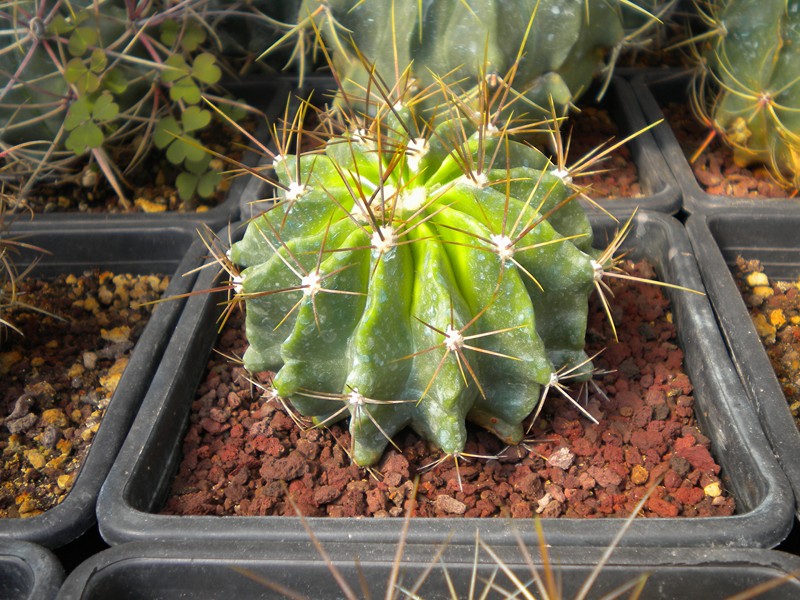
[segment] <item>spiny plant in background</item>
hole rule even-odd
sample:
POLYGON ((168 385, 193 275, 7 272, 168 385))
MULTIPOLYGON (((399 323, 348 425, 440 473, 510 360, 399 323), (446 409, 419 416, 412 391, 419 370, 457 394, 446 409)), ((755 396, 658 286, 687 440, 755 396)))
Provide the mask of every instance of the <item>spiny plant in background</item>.
POLYGON ((745 0, 698 0, 695 4, 707 31, 695 36, 695 54, 698 62, 694 82, 693 104, 701 121, 712 129, 708 140, 719 134, 733 150, 735 160, 739 165, 765 164, 777 180, 790 190, 796 191, 800 185, 800 0, 767 0, 763 2, 752 2, 745 0))
MULTIPOLYGON (((272 49, 292 38, 296 38, 295 58, 301 61, 301 78, 305 70, 304 62, 322 43, 332 55, 334 70, 342 90, 341 97, 363 97, 370 83, 370 70, 364 67, 364 59, 388 80, 390 87, 403 78, 412 90, 426 88, 438 78, 444 78, 466 98, 476 98, 480 79, 487 78, 494 83, 504 76, 513 77, 514 87, 525 101, 517 106, 517 115, 527 111, 533 120, 547 116, 551 98, 561 113, 589 88, 594 77, 604 72, 609 79, 615 59, 624 48, 639 44, 658 19, 640 5, 662 9, 671 3, 654 1, 606 0, 435 0, 395 0, 383 2, 356 0, 304 0, 298 10, 296 24, 288 25, 289 31, 272 49), (635 15, 641 16, 633 27, 626 31, 626 22, 635 15)), ((435 110, 435 102, 421 102, 420 109, 435 110)))
POLYGON ((339 112, 339 132, 326 120, 330 132, 324 147, 295 157, 282 149, 274 158, 279 199, 266 213, 250 222, 242 240, 233 245, 228 256, 235 267, 236 299, 246 301, 246 330, 250 345, 243 362, 250 371, 277 370, 273 383, 278 395, 289 399, 297 410, 323 426, 349 415, 353 460, 360 465, 375 464, 392 437, 408 424, 451 457, 460 457, 466 440, 466 419, 475 422, 511 444, 524 437, 523 421, 539 403, 543 386, 552 387, 563 372, 573 381, 587 380, 593 368, 584 350, 589 295, 614 268, 612 254, 592 250, 592 229, 576 197, 582 192, 571 178, 593 162, 584 160, 574 171, 551 161, 535 148, 510 137, 536 128, 501 119, 514 101, 482 84, 478 113, 459 101, 457 94, 442 84, 437 92, 451 113, 439 122, 423 121, 415 114, 419 98, 435 94, 431 89, 410 96, 406 90, 387 89, 376 76, 371 84, 382 101, 348 117, 339 112))
MULTIPOLYGON (((196 135, 211 122, 211 112, 200 105, 201 95, 211 93, 223 74, 217 59, 208 49, 211 42, 208 27, 201 17, 204 3, 197 0, 179 3, 108 0, 69 2, 62 0, 11 0, 0 3, 0 17, 4 23, 2 48, 0 52, 0 145, 3 161, 0 171, 11 182, 18 183, 17 196, 24 198, 38 179, 55 175, 61 176, 84 167, 87 154, 111 183, 123 204, 127 204, 123 188, 125 177, 140 164, 152 144, 164 151, 169 161, 183 169, 176 182, 181 198, 209 197, 222 179, 218 170, 211 168, 211 156, 200 148, 196 135)), ((240 107, 229 102, 239 117, 240 107)))

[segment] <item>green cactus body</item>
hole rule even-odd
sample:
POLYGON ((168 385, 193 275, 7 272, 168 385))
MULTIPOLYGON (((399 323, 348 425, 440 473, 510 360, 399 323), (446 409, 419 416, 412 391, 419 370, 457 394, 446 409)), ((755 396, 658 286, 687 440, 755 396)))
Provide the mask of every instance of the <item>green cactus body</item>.
MULTIPOLYGON (((436 77, 443 77, 470 95, 482 77, 507 77, 520 57, 513 85, 525 99, 514 106, 516 114, 526 113, 536 119, 549 112, 551 97, 560 111, 579 98, 604 66, 611 50, 625 42, 624 18, 632 13, 646 19, 646 12, 619 0, 395 0, 391 2, 343 0, 305 0, 299 9, 298 20, 310 29, 312 19, 333 54, 334 66, 345 94, 351 98, 363 98, 371 76, 358 57, 359 52, 392 87, 410 65, 410 84, 421 90, 435 84, 436 77)), ((435 109, 435 103, 424 104, 430 112, 435 109)))
POLYGON ((704 76, 698 79, 711 86, 705 93, 710 101, 709 115, 716 130, 720 132, 733 149, 735 160, 742 165, 762 163, 770 167, 778 178, 795 190, 800 184, 800 0, 768 0, 760 3, 744 0, 709 3, 708 11, 719 34, 706 44, 705 59, 697 71, 704 76))
POLYGON ((556 370, 578 366, 585 379, 592 369, 583 350, 588 298, 595 279, 591 229, 579 204, 570 202, 571 188, 540 152, 488 128, 480 132, 464 119, 443 122, 426 139, 398 134, 414 122, 407 110, 395 107, 387 115, 376 117, 370 129, 331 137, 323 151, 299 156, 277 156, 275 168, 280 180, 279 200, 270 211, 251 221, 242 239, 231 247, 230 261, 243 267, 238 295, 247 303, 246 329, 250 345, 243 359, 249 371, 276 370, 273 387, 301 413, 324 425, 349 415, 355 462, 365 465, 377 462, 392 435, 408 425, 449 454, 462 452, 466 439, 465 420, 472 420, 511 443, 523 438, 522 422, 539 403, 541 387, 551 382, 556 370))

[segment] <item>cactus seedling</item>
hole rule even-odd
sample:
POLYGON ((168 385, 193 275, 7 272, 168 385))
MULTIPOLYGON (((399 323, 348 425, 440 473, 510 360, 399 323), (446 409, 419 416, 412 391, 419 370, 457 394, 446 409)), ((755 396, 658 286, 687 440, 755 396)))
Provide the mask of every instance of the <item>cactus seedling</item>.
POLYGON ((536 408, 543 387, 552 383, 554 373, 568 371, 576 380, 587 379, 593 368, 584 351, 588 296, 604 273, 603 258, 591 248, 592 233, 567 170, 555 166, 537 149, 510 138, 511 121, 497 121, 507 107, 490 103, 486 86, 478 114, 456 103, 446 88, 441 93, 453 108, 443 121, 420 125, 414 97, 398 98, 374 81, 384 100, 369 111, 374 116, 343 120, 343 131, 331 135, 322 149, 297 156, 280 153, 274 157, 279 199, 270 210, 250 222, 242 240, 233 245, 228 258, 243 269, 234 281, 238 299, 246 301, 249 348, 243 360, 250 371, 275 370, 274 388, 301 413, 324 425, 349 414, 355 463, 369 465, 378 460, 391 437, 408 424, 451 456, 458 456, 464 448, 467 419, 483 426, 511 444, 524 436, 523 420, 536 408))

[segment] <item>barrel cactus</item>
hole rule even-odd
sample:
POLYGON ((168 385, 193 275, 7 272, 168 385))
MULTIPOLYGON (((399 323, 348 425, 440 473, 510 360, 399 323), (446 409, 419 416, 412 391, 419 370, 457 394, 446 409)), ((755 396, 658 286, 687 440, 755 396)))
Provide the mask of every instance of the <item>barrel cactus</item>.
MULTIPOLYGON (((473 98, 479 81, 485 78, 496 84, 506 82, 521 94, 520 101, 515 107, 516 114, 527 113, 533 118, 540 118, 548 112, 551 97, 560 110, 577 100, 601 71, 609 72, 620 49, 633 41, 625 34, 626 19, 638 14, 637 29, 643 20, 657 22, 644 8, 629 0, 397 0, 390 2, 347 0, 304 0, 300 6, 294 30, 309 47, 308 38, 320 38, 331 53, 333 66, 342 87, 341 100, 347 102, 364 98, 370 87, 370 71, 373 66, 393 86, 426 89, 440 77, 462 89, 464 97, 473 98)), ((432 111, 436 105, 428 100, 426 107, 432 111)))
POLYGON ((702 118, 732 147, 736 162, 744 166, 761 163, 767 165, 779 181, 796 190, 800 185, 800 0, 769 0, 762 2, 750 2, 746 0, 715 1, 703 4, 703 16, 710 31, 698 37, 700 59, 695 80, 695 92, 702 118))
POLYGON ((604 270, 592 245, 592 231, 567 172, 553 165, 539 150, 508 137, 512 124, 492 124, 491 111, 454 110, 437 124, 420 128, 414 102, 388 101, 374 107, 373 116, 350 120, 348 128, 331 135, 324 147, 299 155, 275 155, 278 197, 271 209, 250 221, 242 239, 230 247, 229 260, 240 269, 234 283, 238 299, 246 303, 246 331, 249 343, 243 362, 251 372, 275 370, 274 391, 322 426, 349 415, 353 459, 362 466, 376 462, 393 435, 408 425, 450 455, 458 456, 466 442, 466 419, 475 422, 511 444, 524 437, 523 421, 536 407, 543 392, 567 373, 576 380, 587 380, 593 368, 584 351, 588 296, 604 270))
POLYGON ((164 151, 168 159, 183 169, 177 187, 184 200, 196 194, 208 197, 220 180, 220 173, 209 167, 212 158, 197 146, 196 134, 210 122, 212 113, 201 105, 201 94, 210 92, 223 74, 215 56, 207 51, 210 38, 201 16, 204 3, 193 0, 172 6, 165 2, 136 3, 119 0, 82 0, 67 3, 60 0, 12 0, 1 4, 0 13, 6 28, 5 46, 0 52, 0 143, 4 162, 2 170, 8 181, 19 184, 17 194, 24 196, 36 180, 49 175, 64 175, 86 163, 79 158, 89 156, 114 185, 124 202, 122 183, 129 170, 140 162, 151 143, 164 151))

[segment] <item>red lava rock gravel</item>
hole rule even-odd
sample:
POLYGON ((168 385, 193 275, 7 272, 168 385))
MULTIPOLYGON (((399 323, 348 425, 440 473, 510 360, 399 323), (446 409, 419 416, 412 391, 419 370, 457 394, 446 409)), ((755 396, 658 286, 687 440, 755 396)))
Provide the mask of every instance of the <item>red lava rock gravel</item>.
MULTIPOLYGON (((580 176, 575 179, 576 184, 590 187, 589 196, 597 198, 627 198, 644 196, 639 181, 638 170, 627 145, 623 145, 613 151, 601 161, 592 166, 586 176, 580 176)), ((578 111, 572 112, 565 128, 564 138, 570 137, 570 141, 568 166, 603 144, 604 149, 612 146, 621 139, 620 133, 607 110, 593 107, 583 107, 578 111)))
MULTIPOLYGON (((295 515, 286 493, 305 516, 403 516, 411 494, 415 474, 420 476, 415 516, 472 517, 596 517, 628 515, 650 487, 657 486, 642 513, 648 517, 731 515, 735 504, 720 482, 720 468, 710 452, 709 441, 696 426, 693 410, 692 385, 682 368, 682 351, 677 347, 668 302, 659 287, 615 280, 613 306, 620 341, 614 343, 608 322, 597 300, 592 301, 587 339, 590 354, 606 347, 594 364, 609 372, 594 379, 602 394, 590 389, 586 409, 600 421, 594 426, 572 404, 552 393, 524 445, 505 449, 495 436, 474 428, 465 453, 494 458, 462 458, 457 467, 450 458, 428 469, 441 455, 409 430, 395 437, 402 453, 390 447, 375 469, 367 470, 351 464, 346 451, 350 440, 346 428, 338 424, 327 430, 299 428, 279 402, 252 395, 246 372, 215 354, 194 401, 181 464, 162 514, 205 515, 295 515)), ((246 346, 240 319, 230 322, 219 339, 220 353, 241 355, 246 346)), ((654 276, 651 267, 642 263, 633 270, 646 277, 654 276)), ((259 379, 267 385, 270 374, 262 373, 259 379)))
MULTIPOLYGON (((790 194, 774 180, 766 168, 757 166, 745 167, 739 166, 734 163, 732 150, 717 135, 690 165, 699 184, 708 194, 737 197, 762 198, 785 198, 790 194)), ((691 109, 684 103, 673 103, 661 108, 688 160, 703 144, 710 131, 698 122, 691 109)))

